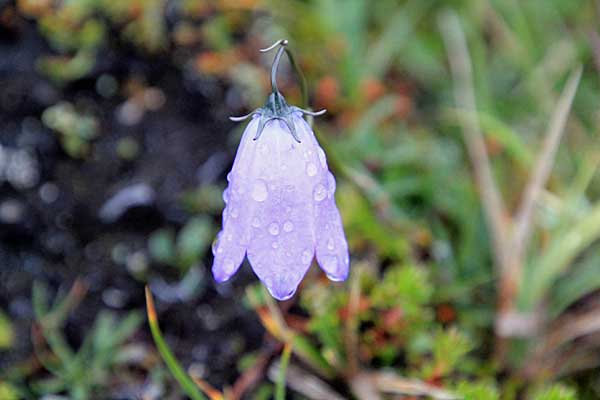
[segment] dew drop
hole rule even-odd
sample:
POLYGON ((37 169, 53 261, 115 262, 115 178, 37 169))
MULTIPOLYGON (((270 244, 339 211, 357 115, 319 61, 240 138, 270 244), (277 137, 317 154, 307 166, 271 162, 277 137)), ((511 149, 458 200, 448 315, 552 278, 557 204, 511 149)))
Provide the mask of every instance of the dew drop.
POLYGON ((253 217, 252 223, 251 221, 252 226, 256 228, 260 227, 260 222, 258 218, 256 216, 254 219, 253 217))
POLYGON ((230 182, 231 182, 232 177, 232 175, 233 177, 232 172, 229 172, 226 177, 227 181, 230 182))
POLYGON ((268 196, 268 192, 267 187, 264 181, 262 180, 257 180, 254 185, 252 191, 251 195, 254 200, 258 202, 262 202, 266 200, 268 196))
POLYGON ((279 299, 282 301, 284 301, 289 299, 293 297, 296 291, 296 289, 292 289, 284 296, 279 299))
POLYGON ((279 225, 276 223, 271 223, 268 228, 269 233, 274 236, 278 235, 279 233, 279 225))
POLYGON ((216 255, 219 247, 219 241, 222 234, 221 232, 220 232, 212 243, 212 245, 211 247, 213 255, 216 255))
POLYGON ((323 150, 319 147, 317 151, 318 153, 318 157, 320 161, 322 168, 326 170, 327 166, 326 156, 323 150))
POLYGON ((334 248, 334 243, 333 239, 329 239, 327 243, 327 247, 329 250, 333 250, 334 248))
POLYGON ((233 237, 233 235, 231 234, 227 234, 226 238, 228 242, 229 241, 232 241, 233 237))
POLYGON ((277 249, 279 246, 277 242, 272 242, 271 246, 273 249, 277 249))
POLYGON ((306 172, 308 176, 315 176, 317 173, 317 167, 312 163, 308 163, 306 166, 306 172))
POLYGON ((283 226, 283 230, 288 233, 292 231, 294 227, 293 223, 290 221, 286 221, 283 226))
POLYGON ((233 218, 237 218, 239 214, 239 212, 237 208, 231 208, 230 213, 231 217, 233 218))
POLYGON ((231 259, 227 258, 224 261, 223 265, 223 269, 226 274, 231 274, 233 271, 235 267, 234 263, 231 259))
POLYGON ((302 252, 301 259, 302 263, 304 264, 308 264, 312 259, 312 255, 310 251, 309 250, 305 250, 302 252))
POLYGON ((318 184, 315 188, 313 194, 314 200, 318 202, 322 201, 327 195, 327 191, 325 187, 321 184, 318 184))
POLYGON ((335 192, 336 188, 336 182, 334 177, 332 173, 330 171, 328 174, 328 197, 332 197, 335 192))
POLYGON ((223 192, 222 197, 225 204, 227 204, 229 200, 229 190, 227 187, 223 192))
POLYGON ((326 256, 324 257, 323 258, 323 269, 329 274, 335 273, 337 272, 338 262, 337 257, 333 256, 326 256))

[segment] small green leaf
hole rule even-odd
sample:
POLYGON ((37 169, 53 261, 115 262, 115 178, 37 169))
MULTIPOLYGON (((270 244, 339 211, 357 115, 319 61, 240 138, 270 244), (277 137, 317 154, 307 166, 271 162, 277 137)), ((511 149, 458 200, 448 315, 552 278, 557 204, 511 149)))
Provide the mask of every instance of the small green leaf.
POLYGON ((7 315, 0 311, 0 349, 6 349, 11 347, 14 341, 14 334, 15 336, 14 330, 12 324, 7 315))

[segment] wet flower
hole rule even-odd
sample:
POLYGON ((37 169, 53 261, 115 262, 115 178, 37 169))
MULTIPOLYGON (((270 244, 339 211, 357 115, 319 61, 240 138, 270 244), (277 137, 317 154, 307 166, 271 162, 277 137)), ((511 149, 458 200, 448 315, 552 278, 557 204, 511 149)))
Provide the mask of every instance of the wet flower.
POLYGON ((334 176, 329 172, 325 153, 319 145, 311 128, 303 118, 303 114, 320 115, 324 112, 314 113, 287 104, 277 89, 275 75, 278 63, 288 41, 281 41, 276 44, 280 46, 273 65, 272 76, 273 91, 264 107, 236 120, 252 117, 243 135, 232 169, 227 178, 229 183, 223 194, 226 207, 223 213, 223 228, 213 246, 214 261, 212 269, 215 279, 220 283, 232 277, 239 268, 246 254, 254 271, 275 299, 284 300, 292 297, 316 255, 317 262, 331 280, 338 281, 346 279, 349 267, 348 249, 339 212, 336 206, 334 196, 336 185, 334 176))

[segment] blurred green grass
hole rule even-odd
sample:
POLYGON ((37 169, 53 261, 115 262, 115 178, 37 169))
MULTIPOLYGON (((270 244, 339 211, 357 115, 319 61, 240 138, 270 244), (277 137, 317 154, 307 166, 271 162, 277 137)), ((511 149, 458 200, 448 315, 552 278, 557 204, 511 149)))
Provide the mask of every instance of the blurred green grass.
MULTIPOLYGON (((58 2, 61 6, 41 8, 27 0, 19 2, 20 12, 34 19, 56 54, 39 58, 39 70, 60 86, 89 75, 108 40, 109 27, 146 54, 171 54, 182 48, 190 56, 184 61, 172 58, 175 65, 235 86, 247 110, 262 105, 268 89, 268 60, 254 58, 254 49, 283 37, 288 38, 308 81, 312 108, 328 108, 328 117, 314 122, 339 182, 338 199, 351 249, 357 309, 351 314, 351 283, 334 288, 312 274, 300 294, 303 323, 297 331, 348 386, 352 363, 363 369, 392 368, 397 375, 414 378, 473 399, 519 398, 548 399, 598 398, 598 389, 589 386, 582 371, 598 368, 599 359, 587 356, 598 350, 599 247, 598 124, 600 45, 597 4, 592 1, 538 0, 511 0, 457 1, 277 0, 234 2, 175 1, 178 18, 173 27, 166 27, 164 2, 127 0, 117 4, 100 0, 58 2), (546 128, 570 72, 583 64, 583 73, 547 188, 535 203, 535 229, 517 285, 517 318, 537 325, 525 335, 508 338, 507 358, 497 358, 498 333, 495 329, 499 288, 490 235, 482 210, 480 193, 462 135, 460 120, 474 113, 480 124, 495 179, 509 211, 515 211, 539 154, 546 128), (455 83, 448 68, 448 52, 437 21, 448 9, 457 14, 472 61, 476 111, 459 109, 452 96, 455 83)), ((216 213, 213 199, 218 186, 183 194, 183 201, 190 214, 188 224, 178 233, 162 229, 149 237, 150 251, 157 263, 171 264, 183 272, 205 256, 212 227, 205 216, 216 213)), ((59 135, 68 154, 82 158, 96 134, 80 134, 77 127, 92 122, 70 110, 69 116, 80 121, 66 127, 49 124, 59 135)), ((290 102, 300 104, 300 92, 290 73, 282 78, 283 91, 290 102)), ((56 391, 70 385, 71 374, 47 367, 56 391)), ((67 372, 72 354, 53 349, 67 372)), ((100 381, 77 380, 79 394, 100 381)), ((36 385, 35 393, 50 393, 49 385, 36 385)), ((48 122, 61 104, 47 109, 48 122)), ((254 300, 248 310, 267 306, 254 300)))

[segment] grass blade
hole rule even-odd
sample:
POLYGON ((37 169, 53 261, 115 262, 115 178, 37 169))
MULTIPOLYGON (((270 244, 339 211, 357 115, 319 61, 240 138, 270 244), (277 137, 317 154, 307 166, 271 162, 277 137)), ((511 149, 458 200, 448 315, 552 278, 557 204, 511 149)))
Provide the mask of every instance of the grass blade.
POLYGON ((279 372, 276 384, 275 400, 285 400, 286 373, 290 358, 293 346, 291 342, 285 343, 285 345, 283 350, 279 367, 279 372))
POLYGON ((153 339, 162 358, 167 365, 171 373, 180 385, 186 394, 193 400, 204 400, 205 396, 201 393, 194 382, 181 366, 166 343, 163 337, 159 327, 156 313, 152 296, 150 289, 146 286, 145 290, 148 320, 150 327, 153 339))

